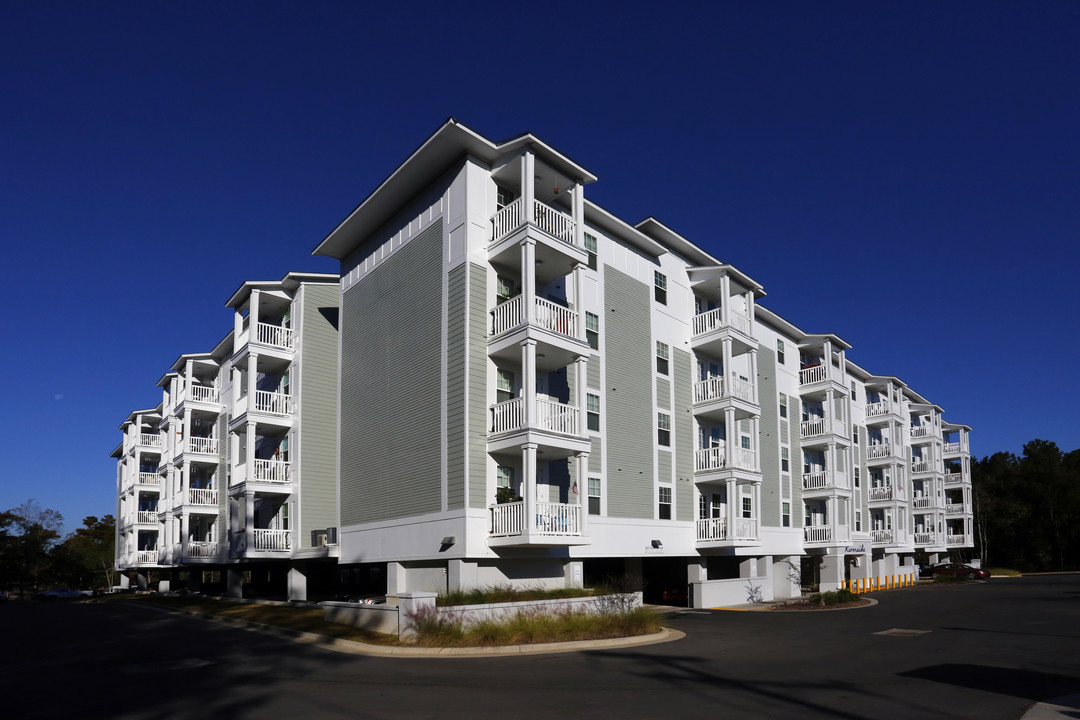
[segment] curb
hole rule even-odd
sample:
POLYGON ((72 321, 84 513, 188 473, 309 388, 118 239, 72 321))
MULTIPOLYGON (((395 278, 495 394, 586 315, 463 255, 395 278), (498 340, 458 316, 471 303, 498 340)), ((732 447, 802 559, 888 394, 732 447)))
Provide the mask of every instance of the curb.
POLYGON ((665 628, 660 632, 649 635, 595 640, 508 646, 450 648, 429 648, 375 645, 251 621, 212 615, 189 610, 150 605, 140 605, 163 612, 183 615, 233 627, 247 628, 339 653, 381 657, 426 658, 468 657, 479 658, 552 654, 643 646, 676 641, 686 637, 681 631, 665 628))

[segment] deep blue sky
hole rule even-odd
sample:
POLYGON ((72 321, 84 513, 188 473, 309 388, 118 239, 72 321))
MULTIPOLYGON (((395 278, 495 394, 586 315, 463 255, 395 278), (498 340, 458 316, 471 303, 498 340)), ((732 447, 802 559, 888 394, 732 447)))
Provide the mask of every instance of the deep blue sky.
POLYGON ((631 223, 651 214, 765 285, 765 304, 808 332, 834 332, 853 344, 852 359, 873 372, 896 375, 945 409, 947 419, 972 425, 975 455, 1014 451, 1035 437, 1079 448, 1077 356, 1080 123, 1080 3, 563 3, 546 4, 397 3, 8 3, 0 10, 0 227, 7 303, 0 433, 10 454, 0 488, 0 510, 34 497, 76 527, 83 516, 113 512, 117 428, 130 411, 159 402, 155 383, 181 353, 209 350, 232 326, 224 302, 245 279, 278 279, 290 270, 336 271, 336 263, 309 254, 327 232, 449 115, 496 140, 531 130, 600 176, 586 195, 631 223))

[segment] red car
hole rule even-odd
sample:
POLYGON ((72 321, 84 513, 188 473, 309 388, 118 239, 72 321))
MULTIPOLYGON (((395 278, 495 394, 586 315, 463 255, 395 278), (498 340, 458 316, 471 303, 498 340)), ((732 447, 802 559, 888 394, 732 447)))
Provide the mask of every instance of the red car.
POLYGON ((976 568, 970 565, 957 563, 947 563, 932 566, 926 569, 925 575, 932 578, 947 576, 965 578, 969 580, 986 579, 990 578, 990 573, 984 569, 976 568))

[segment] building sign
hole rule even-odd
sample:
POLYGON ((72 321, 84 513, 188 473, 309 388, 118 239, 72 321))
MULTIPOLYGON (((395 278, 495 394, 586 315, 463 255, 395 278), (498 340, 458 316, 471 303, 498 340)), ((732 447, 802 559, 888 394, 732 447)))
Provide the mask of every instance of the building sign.
POLYGON ((857 546, 849 546, 845 547, 845 554, 863 554, 866 552, 865 543, 857 546))

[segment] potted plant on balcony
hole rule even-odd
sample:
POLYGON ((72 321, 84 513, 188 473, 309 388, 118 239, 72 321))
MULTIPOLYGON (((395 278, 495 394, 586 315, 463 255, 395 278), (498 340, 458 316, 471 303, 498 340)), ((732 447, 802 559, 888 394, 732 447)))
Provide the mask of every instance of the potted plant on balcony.
POLYGON ((498 487, 496 494, 496 504, 502 504, 521 501, 521 497, 516 495, 512 487, 498 487))

